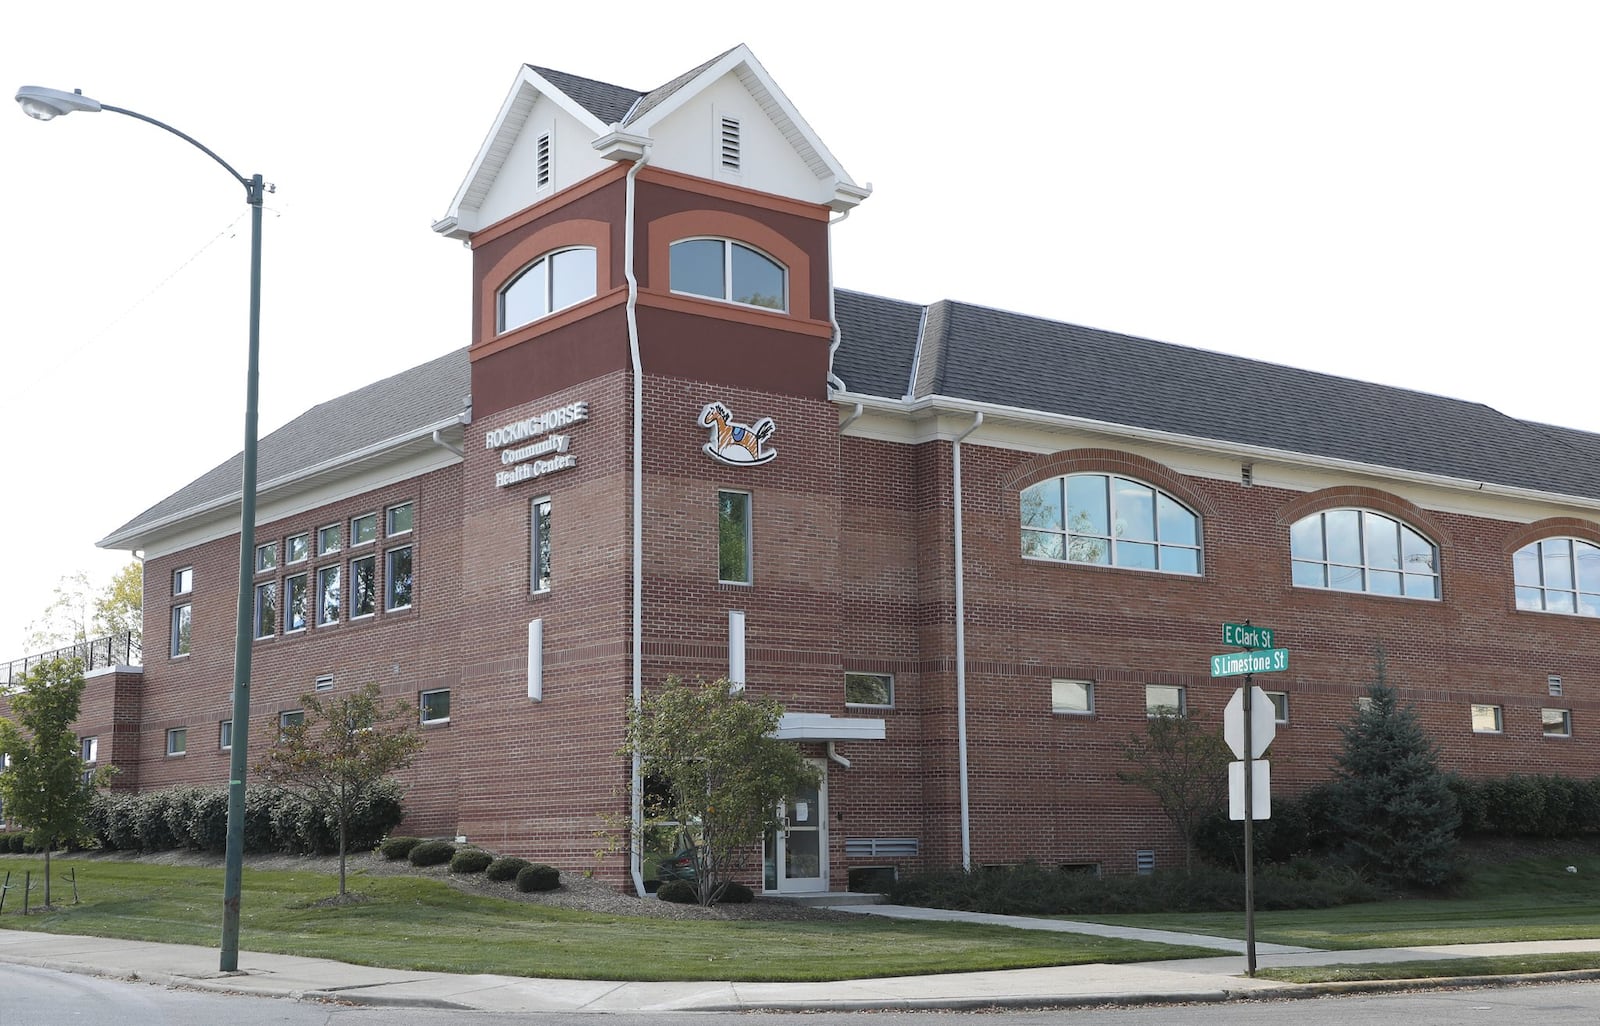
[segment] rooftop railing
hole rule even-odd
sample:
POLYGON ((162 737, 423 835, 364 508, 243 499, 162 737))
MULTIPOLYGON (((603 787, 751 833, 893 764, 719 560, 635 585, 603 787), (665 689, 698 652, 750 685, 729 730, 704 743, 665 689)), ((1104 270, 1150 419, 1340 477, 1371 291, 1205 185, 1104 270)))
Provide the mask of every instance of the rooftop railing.
POLYGON ((133 632, 118 634, 80 642, 52 651, 23 657, 0 665, 0 686, 8 687, 20 682, 23 676, 34 667, 54 659, 79 659, 85 672, 121 665, 137 666, 142 664, 142 638, 133 632))

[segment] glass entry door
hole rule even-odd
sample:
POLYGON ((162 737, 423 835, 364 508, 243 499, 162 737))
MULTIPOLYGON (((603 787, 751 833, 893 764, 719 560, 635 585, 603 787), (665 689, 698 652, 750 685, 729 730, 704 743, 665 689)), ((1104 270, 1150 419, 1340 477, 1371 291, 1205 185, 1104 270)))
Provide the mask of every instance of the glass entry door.
MULTIPOLYGON (((808 787, 779 803, 778 812, 781 828, 768 834, 765 853, 766 889, 780 893, 826 891, 828 878, 827 853, 828 847, 825 775, 818 784, 808 787)), ((825 774, 824 763, 813 763, 825 774)))

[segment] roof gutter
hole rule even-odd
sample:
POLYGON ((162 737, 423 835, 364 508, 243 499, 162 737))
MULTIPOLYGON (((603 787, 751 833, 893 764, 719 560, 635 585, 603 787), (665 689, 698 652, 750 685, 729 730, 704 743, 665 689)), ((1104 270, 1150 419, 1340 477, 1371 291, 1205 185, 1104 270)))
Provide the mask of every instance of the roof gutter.
POLYGON ((1008 419, 1049 428, 1091 431, 1130 439, 1160 443, 1200 452, 1294 463, 1345 472, 1387 477, 1422 485, 1518 500, 1561 503, 1600 510, 1600 497, 1551 492, 1467 478, 1421 472, 1341 458, 1164 431, 1006 405, 939 395, 900 399, 864 394, 836 393, 828 397, 838 405, 860 406, 869 411, 903 416, 944 413, 967 416, 981 411, 991 419, 1008 419))

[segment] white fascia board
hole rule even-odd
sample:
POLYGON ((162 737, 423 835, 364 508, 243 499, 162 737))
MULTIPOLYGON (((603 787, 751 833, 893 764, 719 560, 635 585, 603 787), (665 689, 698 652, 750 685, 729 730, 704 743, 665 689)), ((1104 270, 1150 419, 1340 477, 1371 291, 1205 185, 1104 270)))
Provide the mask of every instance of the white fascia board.
MULTIPOLYGON (((423 439, 449 457, 438 463, 442 466, 463 461, 461 457, 432 442, 433 431, 465 435, 458 416, 413 430, 258 484, 256 488, 258 507, 272 501, 274 492, 285 492, 332 474, 344 475, 353 468, 423 439)), ((147 548, 147 542, 181 527, 184 523, 235 508, 240 504, 241 492, 231 492, 213 500, 178 512, 130 531, 109 535, 95 543, 97 547, 116 550, 134 550, 147 548)), ((401 478, 415 476, 417 470, 407 469, 401 478)), ((258 515, 258 522, 268 518, 258 515)))
POLYGON ((775 739, 798 741, 857 741, 885 739, 885 721, 880 718, 851 718, 835 717, 828 714, 786 712, 781 717, 777 728, 772 735, 775 739))
POLYGON ((857 192, 861 196, 855 202, 836 209, 850 209, 871 191, 856 184, 745 44, 740 44, 629 126, 629 130, 649 134, 663 120, 728 73, 736 73, 744 86, 773 119, 790 143, 806 160, 819 179, 832 177, 837 183, 832 204, 847 200, 857 192))
POLYGON ((525 64, 520 70, 445 217, 434 223, 432 230, 447 237, 463 238, 482 227, 473 215, 490 189, 502 166, 506 155, 522 130, 535 102, 542 96, 550 100, 597 136, 603 134, 608 127, 586 109, 525 64))
POLYGON ((954 440, 966 424, 945 425, 936 421, 939 414, 971 415, 982 411, 987 420, 998 419, 1055 430, 1077 430, 1215 454, 1222 453, 1249 461, 1276 461, 1399 481, 1459 492, 1468 492, 1516 500, 1567 505, 1590 510, 1600 510, 1600 500, 1591 497, 1536 490, 1300 452, 1194 436, 998 404, 941 396, 927 396, 913 401, 841 392, 829 397, 848 412, 859 402, 868 411, 933 422, 931 430, 918 433, 917 441, 954 440))
POLYGON ((625 131, 614 126, 608 131, 591 142, 591 146, 605 159, 615 161, 621 160, 634 161, 640 160, 652 142, 652 138, 648 135, 625 131))

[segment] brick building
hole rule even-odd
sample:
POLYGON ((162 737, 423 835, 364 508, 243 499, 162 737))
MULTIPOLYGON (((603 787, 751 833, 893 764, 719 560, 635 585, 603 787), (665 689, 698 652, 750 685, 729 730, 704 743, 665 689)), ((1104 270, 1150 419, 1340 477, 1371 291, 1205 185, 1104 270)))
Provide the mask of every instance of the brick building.
MULTIPOLYGON (((452 836, 587 869, 603 831, 632 815, 633 770, 618 753, 628 700, 671 675, 730 679, 786 703, 782 732, 826 770, 820 790, 788 802, 789 830, 767 841, 767 890, 842 889, 851 870, 1039 861, 1132 870, 1141 851, 1170 864, 1177 843, 1150 798, 1118 781, 1124 743, 1160 705, 1215 723, 1238 681, 1208 676, 1224 621, 1265 623, 1293 656, 1287 671, 1257 678, 1277 707, 1273 789, 1285 794, 1324 777, 1379 646, 1454 771, 1594 773, 1599 661, 1587 640, 1600 607, 1600 437, 1510 418, 1478 405, 946 301, 923 306, 833 288, 829 221, 867 198, 752 55, 740 46, 648 93, 525 66, 437 232, 472 248, 472 345, 311 410, 261 441, 252 725, 268 732, 310 690, 376 683, 420 707, 428 746, 410 776, 406 832, 452 836)), ((226 781, 238 549, 237 458, 134 518, 101 543, 145 554, 145 665, 94 677, 81 728, 132 789, 226 781)), ((648 863, 618 855, 598 867, 618 884, 639 883, 648 863)))

